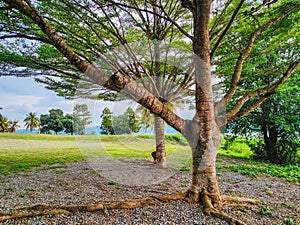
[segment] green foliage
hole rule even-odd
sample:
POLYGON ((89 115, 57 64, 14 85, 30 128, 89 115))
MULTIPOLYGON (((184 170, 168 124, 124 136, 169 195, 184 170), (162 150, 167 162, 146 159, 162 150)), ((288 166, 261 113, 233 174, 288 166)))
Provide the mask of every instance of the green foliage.
POLYGON ((258 108, 252 113, 238 121, 230 125, 229 129, 233 130, 234 133, 242 135, 249 136, 248 142, 249 146, 255 155, 254 158, 267 160, 273 163, 284 164, 298 164, 300 159, 297 155, 300 150, 300 143, 299 139, 300 131, 300 90, 298 84, 300 80, 299 72, 287 82, 288 83, 280 88, 278 93, 272 96, 268 99, 258 108), (253 138, 254 134, 259 137, 253 138))
POLYGON ((7 118, 0 114, 0 133, 3 133, 7 131, 8 130, 9 122, 7 118))
POLYGON ((113 124, 112 122, 113 118, 113 114, 110 110, 109 108, 105 107, 102 112, 101 116, 102 122, 100 127, 101 131, 101 134, 106 134, 106 135, 110 134, 114 134, 113 124))
POLYGON ((59 132, 63 131, 64 127, 63 121, 64 117, 63 112, 61 109, 50 109, 49 112, 49 114, 42 114, 40 117, 41 125, 40 123, 41 129, 41 133, 47 133, 51 131, 54 131, 56 135, 59 132))
POLYGON ((102 135, 103 134, 130 134, 134 132, 139 132, 141 126, 139 118, 135 113, 131 107, 128 107, 125 113, 119 116, 113 116, 113 114, 106 106, 102 112, 101 119, 102 117, 102 122, 100 127, 102 135))
POLYGON ((264 206, 260 208, 259 213, 260 215, 264 215, 271 216, 271 217, 275 215, 273 213, 268 207, 264 207, 264 206))
POLYGON ((24 118, 25 128, 30 130, 31 133, 33 129, 38 128, 40 127, 40 123, 41 123, 39 119, 36 114, 36 112, 29 112, 31 113, 27 114, 25 120, 24 118))
POLYGON ((19 121, 17 120, 12 120, 14 121, 9 121, 9 132, 14 133, 16 130, 17 129, 21 127, 18 125, 19 121))
POLYGON ((248 138, 247 141, 247 143, 250 148, 254 153, 254 159, 265 159, 267 158, 265 149, 264 147, 265 145, 263 140, 258 138, 248 138))
POLYGON ((66 114, 62 120, 62 121, 64 128, 64 132, 68 134, 69 133, 73 135, 74 131, 74 120, 76 119, 74 115, 70 114, 66 114))
POLYGON ((91 123, 90 118, 90 113, 86 104, 76 104, 73 110, 73 114, 68 114, 64 115, 62 110, 58 109, 53 109, 49 110, 49 114, 43 114, 40 116, 41 126, 41 133, 51 133, 51 131, 53 131, 57 134, 59 132, 63 131, 66 133, 81 135, 85 134, 85 130, 86 126, 87 125, 91 123))
POLYGON ((113 117, 113 126, 115 134, 129 134, 139 132, 141 125, 139 119, 139 118, 135 113, 131 107, 128 107, 125 113, 119 116, 115 117, 113 117))
POLYGON ((285 218, 285 225, 294 225, 293 219, 291 218, 285 218))
POLYGON ((16 130, 17 129, 21 127, 18 125, 19 121, 18 120, 14 120, 12 121, 7 119, 7 118, 0 114, 0 133, 9 132, 14 133, 16 130))
POLYGON ((108 185, 115 185, 118 184, 114 181, 108 181, 108 185))
POLYGON ((91 123, 91 115, 86 104, 76 104, 73 109, 72 119, 73 121, 73 132, 76 134, 81 135, 85 134, 85 129, 87 125, 91 123))
POLYGON ((190 172, 190 168, 185 166, 179 166, 178 169, 179 171, 186 172, 190 172))
POLYGON ((298 183, 300 182, 300 170, 299 166, 295 165, 287 165, 285 166, 272 164, 270 163, 257 162, 249 161, 249 162, 242 165, 233 165, 217 166, 218 169, 225 169, 230 170, 235 172, 239 172, 245 175, 247 175, 256 178, 262 175, 277 177, 286 179, 286 180, 298 183))
POLYGON ((231 135, 227 135, 222 138, 220 148, 218 151, 219 156, 220 155, 238 158, 244 158, 248 159, 252 158, 253 154, 253 153, 249 147, 248 144, 247 139, 243 138, 238 138, 237 136, 231 135))

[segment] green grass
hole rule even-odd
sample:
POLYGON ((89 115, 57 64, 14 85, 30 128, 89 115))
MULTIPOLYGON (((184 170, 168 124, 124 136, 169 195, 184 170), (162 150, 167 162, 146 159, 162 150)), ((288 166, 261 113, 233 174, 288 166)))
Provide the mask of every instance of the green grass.
POLYGON ((50 164, 70 162, 75 161, 82 160, 83 158, 74 141, 74 137, 62 136, 58 136, 44 135, 32 135, 10 134, 0 134, 0 174, 7 174, 11 172, 19 172, 28 170, 32 167, 39 166, 43 164, 50 164))
POLYGON ((225 141, 226 140, 222 139, 221 144, 221 146, 218 152, 219 155, 237 158, 248 159, 250 159, 253 155, 254 154, 249 147, 246 142, 243 138, 238 138, 227 148, 229 149, 224 149, 223 147, 225 143, 225 141))
MULTIPOLYGON (((0 135, 0 174, 8 174, 14 172, 26 171, 33 167, 40 166, 44 164, 49 165, 53 164, 80 161, 87 157, 98 156, 111 156, 117 158, 132 158, 151 159, 151 152, 155 150, 155 141, 153 135, 127 135, 105 136, 90 135, 82 136, 49 135, 13 134, 9 134, 5 133, 0 135)), ((174 135, 167 135, 170 141, 167 140, 167 153, 169 158, 169 162, 174 163, 183 163, 190 158, 190 148, 184 144, 179 143, 183 139, 174 135)))
MULTIPOLYGON (((30 168, 40 166, 44 164, 49 165, 53 164, 71 162, 84 160, 84 158, 96 156, 108 156, 118 158, 130 158, 151 159, 151 152, 155 150, 155 140, 153 135, 127 135, 105 136, 90 135, 82 136, 46 135, 16 134, 6 134, 0 134, 0 174, 7 174, 29 170, 30 168)), ((261 175, 279 177, 289 181, 300 182, 300 166, 282 166, 250 160, 251 153, 242 141, 238 141, 225 152, 221 149, 218 154, 227 157, 249 159, 242 162, 237 161, 223 165, 218 165, 217 168, 238 172, 253 177, 257 177, 261 175)), ((180 134, 174 134, 170 135, 166 135, 167 151, 167 158, 169 163, 175 165, 180 171, 189 171, 191 164, 191 151, 185 139, 180 134)))
POLYGON ((253 155, 253 153, 250 148, 246 143, 245 139, 241 138, 237 138, 228 148, 229 149, 225 150, 221 147, 224 146, 224 140, 222 140, 220 150, 218 151, 218 155, 233 158, 247 159, 242 164, 237 164, 217 166, 218 169, 223 169, 241 173, 241 174, 250 176, 256 178, 262 175, 282 178, 288 181, 299 183, 300 181, 300 167, 297 165, 277 165, 269 163, 259 161, 255 161, 251 159, 253 155))
POLYGON ((288 181, 290 181, 298 183, 300 182, 300 167, 297 165, 287 165, 285 166, 272 164, 263 162, 259 162, 251 160, 247 161, 243 164, 237 165, 233 165, 217 166, 218 169, 223 169, 241 173, 242 174, 250 176, 256 178, 262 175, 282 178, 288 181))

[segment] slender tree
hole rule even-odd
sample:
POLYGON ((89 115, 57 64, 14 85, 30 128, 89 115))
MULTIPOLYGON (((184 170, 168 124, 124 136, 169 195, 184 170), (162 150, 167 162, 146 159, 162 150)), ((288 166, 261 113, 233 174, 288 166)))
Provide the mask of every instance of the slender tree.
POLYGON ((87 125, 91 123, 91 115, 86 104, 76 104, 73 109, 73 119, 74 123, 73 125, 74 133, 77 134, 81 134, 79 135, 85 134, 85 129, 87 125))
MULTIPOLYGON (((96 0, 86 1, 44 1, 36 6, 28 0, 3 0, 3 10, 7 10, 7 19, 16 18, 17 24, 9 21, 5 36, 16 37, 14 32, 21 29, 26 38, 49 44, 68 60, 70 68, 79 70, 83 75, 78 76, 87 84, 91 82, 91 87, 98 86, 121 94, 136 101, 164 120, 171 126, 183 134, 188 141, 192 150, 192 178, 191 187, 184 193, 159 199, 180 198, 194 203, 202 202, 206 213, 223 219, 232 224, 244 224, 243 222, 231 218, 217 209, 221 202, 232 198, 220 195, 216 173, 216 158, 220 137, 220 127, 237 120, 254 110, 279 88, 299 67, 299 56, 293 48, 298 43, 296 25, 299 20, 299 12, 300 4, 296 1, 264 1, 252 3, 243 0, 237 1, 186 0, 178 1, 100 1, 96 0), (176 79, 190 77, 194 80, 195 116, 190 120, 181 118, 166 106, 168 99, 149 88, 146 82, 146 78, 154 84, 164 79, 153 79, 146 67, 147 63, 139 60, 141 56, 158 54, 158 46, 161 51, 168 49, 165 45, 147 42, 134 50, 129 43, 138 44, 145 36, 129 36, 137 30, 152 35, 151 27, 158 24, 157 29, 161 29, 162 25, 181 34, 182 45, 187 41, 187 46, 194 53, 193 57, 180 59, 186 64, 190 64, 193 69, 189 71, 175 70, 173 74, 165 74, 174 78, 175 84, 169 86, 169 93, 175 90, 181 89, 181 82, 176 79), (249 69, 254 67, 259 57, 274 51, 286 54, 278 54, 277 64, 273 71, 274 77, 270 83, 264 83, 260 76, 267 75, 266 69, 252 71, 252 76, 248 76, 249 69), (218 97, 213 95, 213 70, 217 71, 223 85, 218 97), (115 46, 123 43, 123 48, 116 51, 115 46), (251 88, 245 86, 246 81, 252 82, 251 88), (226 113, 223 110, 226 105, 230 107, 226 113), (91 63, 98 58, 98 64, 91 63), (154 20, 161 20, 156 24, 154 20), (159 15, 151 18, 150 15, 159 15)), ((118 204, 119 208, 136 207, 144 204, 136 201, 128 201, 118 204)), ((113 206, 100 204, 85 206, 86 211, 108 208, 113 206)), ((155 60, 149 63, 158 69, 155 60)), ((182 56, 182 54, 173 52, 172 56, 182 56)), ((62 209, 73 211, 73 206, 62 209)), ((62 71, 63 76, 71 70, 62 71)))
POLYGON ((100 117, 102 120, 100 128, 102 134, 110 135, 111 134, 115 134, 113 126, 113 114, 110 110, 109 108, 105 107, 102 112, 101 116, 100 117))
POLYGON ((25 120, 24 118, 25 128, 30 130, 30 132, 31 134, 33 130, 37 128, 39 128, 40 124, 40 121, 36 114, 36 112, 29 112, 31 113, 27 114, 25 120))

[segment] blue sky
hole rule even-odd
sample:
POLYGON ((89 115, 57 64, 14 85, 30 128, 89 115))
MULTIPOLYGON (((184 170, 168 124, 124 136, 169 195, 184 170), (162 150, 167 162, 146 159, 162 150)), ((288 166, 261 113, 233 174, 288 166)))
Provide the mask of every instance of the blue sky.
POLYGON ((62 109, 66 113, 71 113, 74 105, 73 101, 67 100, 61 97, 56 96, 54 92, 48 90, 41 84, 36 83, 33 78, 27 78, 5 77, 0 77, 0 107, 4 108, 0 112, 0 113, 6 117, 10 120, 19 120, 21 126, 23 126, 23 121, 26 116, 29 112, 36 112, 39 117, 41 113, 42 114, 48 113, 49 110, 53 108, 58 108, 62 109))
MULTIPOLYGON (((42 114, 47 114, 50 109, 62 109, 66 113, 71 113, 75 104, 81 104, 86 103, 88 106, 92 116, 92 126, 100 125, 101 122, 100 117, 102 110, 107 106, 113 111, 114 115, 118 115, 124 112, 129 105, 136 110, 137 104, 130 101, 115 102, 91 101, 81 99, 72 101, 64 99, 63 97, 58 97, 54 92, 47 89, 41 84, 34 81, 34 78, 0 77, 0 107, 4 108, 0 112, 1 114, 11 120, 18 120, 22 129, 24 125, 23 120, 29 112, 36 112, 38 117, 42 114)), ((185 118, 191 118, 192 112, 185 110, 180 110, 179 114, 185 118)))

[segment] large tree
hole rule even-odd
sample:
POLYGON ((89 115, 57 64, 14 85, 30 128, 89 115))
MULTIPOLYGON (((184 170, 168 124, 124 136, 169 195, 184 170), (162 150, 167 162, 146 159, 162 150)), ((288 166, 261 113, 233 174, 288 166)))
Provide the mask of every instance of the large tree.
POLYGON ((49 112, 49 114, 42 114, 40 117, 40 121, 41 133, 47 133, 52 131, 56 132, 54 133, 56 134, 63 131, 64 129, 64 118, 63 111, 60 109, 50 109, 49 112))
MULTIPOLYGON (((164 120, 171 126, 183 134, 188 141, 192 150, 192 185, 185 193, 169 196, 169 198, 179 198, 194 202, 202 202, 206 213, 222 218, 233 224, 245 224, 240 221, 232 219, 216 208, 228 197, 220 195, 216 174, 216 158, 220 137, 220 128, 243 117, 255 109, 277 90, 279 86, 289 78, 299 66, 297 25, 299 21, 299 12, 300 4, 296 1, 247 1, 243 0, 235 1, 188 0, 174 1, 100 1, 96 0, 86 1, 48 1, 37 4, 28 0, 3 0, 2 10, 6 10, 4 21, 5 33, 2 38, 20 37, 38 41, 53 46, 52 53, 60 53, 62 61, 67 58, 68 64, 59 63, 55 67, 55 62, 49 60, 48 67, 57 70, 66 67, 61 76, 74 76, 75 68, 83 74, 76 75, 93 88, 98 86, 121 94, 136 101, 164 120), (194 56, 180 59, 193 68, 188 74, 193 74, 195 97, 195 115, 193 119, 183 119, 167 107, 168 101, 149 88, 144 78, 148 78, 152 83, 157 81, 148 76, 147 63, 139 60, 140 55, 155 54, 155 49, 166 50, 168 46, 176 44, 176 40, 166 45, 151 43, 146 38, 150 35, 138 36, 129 35, 138 30, 151 35, 151 29, 156 23, 151 24, 155 18, 160 21, 158 28, 165 26, 181 34, 181 43, 186 42, 186 47, 194 53, 194 56), (277 52, 276 65, 252 70, 261 58, 271 52, 277 52), (217 72, 223 85, 215 99, 213 93, 213 71, 217 72), (263 75, 274 74, 272 81, 268 83, 264 82, 263 75), (123 44, 123 48, 115 49, 119 44, 123 44), (225 106, 229 106, 227 113, 223 111, 225 106), (147 44, 137 45, 141 41, 146 41, 147 44), (152 19, 149 15, 159 15, 152 19), (97 59, 97 63, 91 63, 97 59), (246 83, 253 86, 245 86, 246 83)), ((186 72, 178 65, 174 75, 175 85, 170 86, 170 91, 181 88, 180 76, 184 81, 186 72)), ((128 201, 118 204, 120 208, 135 207, 145 204, 138 201, 128 201)), ((100 204, 87 206, 80 209, 93 210, 115 207, 111 205, 100 204)), ((74 206, 62 208, 72 211, 74 206)), ((36 55, 27 55, 29 61, 36 55)), ((175 52, 173 56, 183 55, 175 52)), ((149 63, 155 67, 154 61, 149 63)), ((168 43, 168 37, 163 40, 168 43)), ((144 199, 149 202, 151 198, 144 199)))

